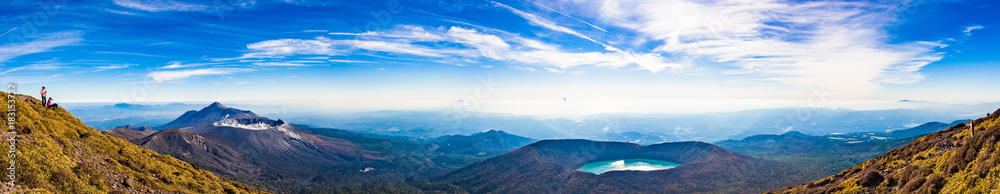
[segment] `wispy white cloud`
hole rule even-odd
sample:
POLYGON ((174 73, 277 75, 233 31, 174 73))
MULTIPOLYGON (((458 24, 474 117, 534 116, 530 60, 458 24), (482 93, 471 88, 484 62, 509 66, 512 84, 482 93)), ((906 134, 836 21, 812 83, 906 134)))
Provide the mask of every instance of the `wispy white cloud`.
MULTIPOLYGON (((918 82, 925 77, 918 72, 922 67, 941 59, 945 55, 935 50, 948 46, 940 41, 889 43, 885 30, 887 26, 896 23, 895 13, 888 10, 900 5, 850 1, 794 2, 774 0, 753 1, 733 0, 714 1, 674 0, 638 0, 634 1, 607 1, 575 2, 583 6, 576 13, 599 13, 599 15, 573 16, 550 8, 547 4, 566 3, 562 1, 533 3, 543 8, 586 24, 603 32, 608 31, 583 19, 593 19, 613 28, 616 34, 627 34, 635 39, 633 43, 623 43, 619 40, 613 44, 587 35, 596 31, 585 31, 558 24, 544 16, 495 2, 491 4, 526 20, 529 24, 589 41, 604 47, 604 51, 566 50, 558 42, 567 40, 550 37, 544 41, 524 37, 519 34, 490 29, 466 28, 454 26, 431 28, 404 24, 393 29, 356 33, 331 32, 329 37, 318 37, 314 39, 280 39, 248 44, 249 51, 242 58, 282 58, 298 55, 320 55, 325 56, 365 54, 371 56, 399 55, 426 58, 446 64, 466 64, 490 61, 504 61, 518 69, 529 71, 543 70, 560 73, 577 66, 617 68, 632 66, 655 73, 664 71, 681 70, 694 65, 701 65, 700 69, 724 74, 797 86, 824 86, 847 93, 868 94, 884 84, 905 84, 918 82), (707 64, 691 64, 696 61, 707 61, 707 64)), ((969 34, 982 26, 971 26, 963 32, 969 34)))
POLYGON ((99 70, 105 70, 122 69, 130 67, 135 66, 135 64, 111 64, 107 65, 95 66, 93 67, 99 70))
POLYGON ((980 30, 985 28, 985 27, 980 25, 976 25, 975 26, 971 26, 965 27, 967 28, 963 31, 967 37, 972 35, 972 31, 976 30, 980 30))
POLYGON ((516 66, 512 66, 510 67, 515 69, 527 71, 534 72, 536 71, 536 69, 532 67, 528 67, 518 66, 514 65, 516 66))
MULTIPOLYGON (((213 1, 201 1, 189 2, 178 0, 113 0, 113 3, 122 7, 151 12, 177 11, 200 12, 207 12, 205 13, 215 12, 237 8, 248 8, 253 6, 257 2, 254 0, 235 0, 213 1)), ((109 12, 128 15, 138 15, 133 13, 115 10, 111 9, 107 9, 109 12)))
POLYGON ((225 75, 235 73, 251 71, 251 69, 222 68, 208 68, 204 69, 179 70, 163 71, 154 71, 147 74, 153 83, 160 83, 168 81, 179 80, 197 76, 208 75, 225 75))
POLYGON ((302 63, 298 63, 280 62, 260 62, 256 63, 252 64, 256 66, 275 67, 304 67, 311 66, 302 63))
POLYGON ((557 69, 548 67, 544 67, 544 69, 545 69, 549 72, 555 73, 559 73, 559 74, 567 72, 565 70, 557 69))
POLYGON ((512 47, 498 36, 492 35, 484 34, 472 29, 468 29, 457 27, 451 27, 447 32, 448 36, 452 37, 454 42, 472 47, 479 51, 481 56, 488 58, 499 59, 503 59, 503 52, 507 52, 512 47))
POLYGON ((132 12, 125 11, 114 9, 106 8, 108 9, 103 9, 108 12, 117 14, 126 15, 135 16, 140 15, 140 14, 132 12))
POLYGON ((552 30, 569 34, 588 40, 592 42, 604 44, 590 37, 576 31, 563 26, 561 26, 549 20, 543 18, 537 15, 529 13, 522 11, 501 3, 495 2, 491 2, 498 6, 506 9, 517 15, 526 19, 532 24, 536 25, 552 30))
POLYGON ((110 54, 129 55, 139 56, 152 57, 163 57, 165 56, 146 54, 138 53, 126 52, 122 52, 104 51, 97 51, 93 53, 104 54, 110 54))
MULTIPOLYGON (((611 53, 600 53, 596 52, 586 53, 552 53, 554 46, 548 45, 538 41, 522 40, 527 41, 525 45, 551 52, 541 52, 541 56, 539 52, 526 53, 517 58, 518 61, 533 63, 544 62, 558 66, 564 69, 568 67, 584 64, 593 64, 599 66, 621 67, 631 64, 636 64, 642 68, 651 72, 656 73, 664 70, 668 68, 680 69, 688 65, 672 62, 654 53, 637 54, 631 51, 625 51, 609 44, 596 40, 577 31, 557 24, 554 22, 537 15, 513 8, 507 5, 496 2, 492 2, 497 6, 506 9, 536 25, 552 30, 565 33, 582 38, 603 46, 605 50, 613 52, 611 53), (579 57, 569 59, 561 57, 579 57)), ((537 5, 554 11, 556 11, 541 4, 535 3, 537 5)), ((589 25, 596 28, 593 24, 583 22, 589 25)), ((584 22, 574 17, 570 18, 584 22)), ((606 32, 603 28, 597 28, 599 29, 606 32)))
POLYGON ((142 46, 143 47, 155 46, 160 45, 172 44, 175 42, 161 42, 157 43, 154 43, 142 46))
MULTIPOLYGON (((369 40, 373 38, 394 38, 402 40, 422 42, 432 42, 445 40, 446 37, 432 31, 427 31, 424 27, 411 25, 400 25, 394 29, 387 31, 369 31, 361 33, 332 32, 327 34, 334 35, 355 36, 359 36, 359 39, 369 40)), ((431 29, 434 30, 442 30, 440 29, 431 29)))
POLYGON ((374 63, 376 62, 368 61, 350 60, 340 60, 332 59, 327 61, 338 63, 374 63))
POLYGON ((416 26, 404 26, 391 30, 376 32, 352 33, 335 33, 334 35, 349 36, 344 39, 335 39, 327 37, 318 37, 312 40, 292 39, 284 39, 264 41, 247 45, 252 52, 245 54, 243 58, 279 58, 297 55, 347 55, 362 52, 382 52, 390 54, 437 58, 444 61, 437 61, 444 64, 457 64, 476 63, 482 60, 493 60, 515 62, 527 65, 543 66, 562 69, 584 65, 602 66, 616 68, 636 65, 643 69, 656 73, 666 69, 683 67, 683 65, 667 62, 664 58, 652 53, 639 54, 617 50, 612 52, 568 52, 560 49, 559 46, 506 33, 490 34, 474 29, 453 26, 428 29, 416 26))
POLYGON ((174 69, 187 68, 192 67, 203 66, 206 64, 196 63, 188 63, 186 64, 182 62, 177 61, 173 61, 168 63, 170 64, 165 66, 160 67, 160 69, 174 69))
POLYGON ((341 41, 342 45, 347 45, 359 49, 392 53, 414 55, 428 57, 442 57, 446 56, 445 53, 454 53, 459 51, 443 49, 435 49, 424 46, 414 44, 395 42, 379 41, 357 40, 345 40, 341 41))
POLYGON ((4 70, 4 71, 0 72, 0 76, 6 74, 19 71, 46 71, 51 70, 64 69, 70 67, 68 63, 60 62, 58 58, 53 58, 46 60, 38 61, 25 65, 4 70))
POLYGON ((28 69, 36 69, 36 66, 34 65, 24 65, 26 66, 15 67, 7 69, 4 71, 0 72, 0 75, 8 74, 9 73, 23 70, 28 69))
POLYGON ((98 72, 110 70, 123 69, 136 66, 136 64, 113 62, 115 61, 99 60, 85 60, 63 61, 59 58, 53 58, 45 60, 30 62, 29 64, 0 71, 0 75, 22 71, 27 71, 26 75, 35 75, 46 74, 54 72, 59 76, 98 72))
POLYGON ((585 24, 591 27, 599 30, 604 32, 608 32, 608 31, 602 28, 592 24, 589 22, 582 20, 570 15, 564 13, 541 4, 532 1, 528 1, 538 6, 546 9, 559 14, 566 17, 570 18, 585 24))
MULTIPOLYGON (((48 52, 57 47, 69 46, 77 44, 82 40, 82 32, 71 31, 69 32, 64 32, 44 34, 40 35, 40 37, 28 42, 18 43, 12 43, 0 45, 0 65, 12 59, 22 56, 32 54, 48 52)), ((21 71, 39 71, 60 69, 66 67, 67 64, 59 62, 54 58, 49 60, 37 62, 30 64, 16 67, 2 66, 7 68, 0 68, 0 75, 21 71)))
POLYGON ((249 44, 247 48, 252 50, 253 52, 244 55, 243 58, 272 57, 281 57, 295 55, 341 55, 345 53, 345 51, 335 45, 333 40, 325 37, 319 37, 314 40, 288 39, 271 40, 249 44))
POLYGON ((716 1, 666 0, 590 2, 589 7, 581 9, 601 10, 600 18, 605 19, 608 24, 632 30, 642 37, 637 40, 658 44, 656 51, 672 56, 671 61, 690 61, 697 58, 704 58, 718 63, 732 65, 718 69, 732 69, 726 73, 745 75, 792 85, 813 87, 823 85, 832 90, 844 91, 841 95, 865 95, 875 91, 881 84, 899 84, 914 83, 924 79, 918 71, 924 66, 941 59, 944 55, 934 50, 947 45, 933 42, 888 43, 884 29, 895 22, 893 12, 885 10, 899 5, 862 2, 843 2, 831 1, 809 2, 794 2, 773 0, 753 1, 730 0, 716 1))
POLYGON ((28 42, 18 43, 12 43, 0 45, 0 64, 11 59, 30 54, 46 52, 50 51, 54 48, 59 47, 75 45, 82 41, 82 32, 72 31, 70 32, 64 32, 43 34, 38 38, 28 42))
POLYGON ((290 39, 269 40, 250 44, 247 47, 254 52, 246 53, 242 58, 276 58, 297 55, 327 55, 331 56, 351 54, 355 50, 362 50, 429 57, 443 57, 449 53, 462 52, 457 50, 437 49, 410 43, 415 42, 437 42, 445 39, 442 35, 430 33, 420 27, 404 26, 399 30, 388 33, 382 32, 348 33, 329 33, 333 35, 348 35, 351 39, 334 39, 327 37, 318 37, 312 40, 290 39), (367 38, 353 39, 359 36, 367 38))
POLYGON ((620 53, 605 53, 597 52, 573 53, 545 51, 520 52, 514 60, 529 64, 544 64, 557 67, 564 69, 576 66, 585 65, 592 65, 600 67, 608 67, 612 68, 625 67, 631 64, 636 64, 643 69, 654 73, 662 71, 668 68, 677 68, 684 65, 671 63, 663 63, 664 59, 658 55, 654 54, 644 54, 640 55, 620 53))
POLYGON ((184 2, 169 0, 113 0, 113 3, 120 6, 133 9, 152 12, 171 11, 192 11, 203 12, 212 11, 212 7, 208 5, 197 4, 193 4, 184 2))
POLYGON ((317 63, 326 63, 329 61, 325 60, 291 60, 293 61, 288 61, 286 62, 292 63, 296 63, 311 64, 315 65, 317 63))

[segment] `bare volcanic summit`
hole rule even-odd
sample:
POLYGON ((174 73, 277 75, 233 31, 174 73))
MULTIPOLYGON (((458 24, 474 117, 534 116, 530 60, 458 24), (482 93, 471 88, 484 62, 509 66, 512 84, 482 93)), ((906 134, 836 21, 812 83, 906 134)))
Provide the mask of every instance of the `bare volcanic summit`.
POLYGON ((190 127, 205 126, 220 121, 228 119, 248 119, 261 117, 250 111, 227 107, 218 102, 214 102, 214 103, 198 111, 193 110, 186 112, 178 118, 164 125, 157 127, 157 129, 180 129, 190 127))

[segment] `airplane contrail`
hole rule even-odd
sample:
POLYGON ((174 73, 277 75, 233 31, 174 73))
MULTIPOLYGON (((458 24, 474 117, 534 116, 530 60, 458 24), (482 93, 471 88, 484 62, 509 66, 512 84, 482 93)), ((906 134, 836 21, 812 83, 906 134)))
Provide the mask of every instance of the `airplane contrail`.
POLYGON ((1 37, 19 28, 17 27, 15 27, 6 32, 2 34, 0 34, 0 38, 1 37))
POLYGON ((585 21, 569 15, 563 13, 556 10, 543 5, 535 2, 529 1, 527 1, 541 7, 549 10, 559 14, 565 16, 583 23, 599 30, 604 32, 608 32, 606 30, 602 28, 585 21))

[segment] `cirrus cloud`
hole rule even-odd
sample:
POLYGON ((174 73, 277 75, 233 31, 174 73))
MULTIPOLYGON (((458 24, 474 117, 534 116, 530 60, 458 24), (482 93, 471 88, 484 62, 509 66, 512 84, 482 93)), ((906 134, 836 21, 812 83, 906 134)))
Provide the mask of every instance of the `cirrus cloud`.
POLYGON ((164 71, 154 71, 147 74, 147 76, 152 83, 160 83, 164 82, 169 81, 179 80, 192 77, 204 75, 225 75, 235 73, 251 71, 251 69, 223 68, 207 68, 203 69, 178 70, 164 71))
POLYGON ((113 3, 120 6, 133 9, 152 12, 171 11, 192 11, 205 12, 213 10, 211 6, 198 4, 193 4, 184 2, 168 0, 114 0, 113 3))
MULTIPOLYGON (((906 7, 895 2, 882 3, 876 2, 839 1, 802 2, 771 0, 752 1, 734 0, 710 1, 676 0, 637 0, 633 1, 584 1, 580 9, 600 13, 595 16, 605 23, 639 35, 634 44, 655 45, 655 51, 670 56, 672 61, 693 61, 705 59, 713 63, 701 65, 712 66, 725 74, 748 76, 790 85, 811 87, 821 85, 837 90, 859 95, 869 94, 884 84, 904 84, 915 83, 925 78, 919 71, 922 67, 943 58, 944 54, 935 50, 946 45, 938 41, 916 41, 890 44, 885 29, 898 21, 896 10, 906 7)), ((562 2, 555 1, 542 4, 557 4, 562 2)))
POLYGON ((463 62, 479 62, 483 60, 503 61, 538 66, 564 69, 579 66, 594 66, 618 68, 634 65, 654 73, 666 70, 668 68, 679 68, 685 65, 672 63, 657 54, 649 53, 636 53, 617 50, 609 52, 573 52, 562 50, 560 46, 507 33, 490 34, 476 29, 455 26, 434 28, 405 25, 388 31, 356 33, 331 33, 331 35, 345 36, 338 39, 327 37, 319 37, 310 40, 298 39, 280 39, 252 43, 247 46, 251 52, 244 54, 241 58, 279 58, 297 55, 327 55, 331 56, 356 54, 360 52, 372 52, 440 59, 441 60, 459 60, 463 62))
POLYGON ((19 43, 11 43, 0 45, 0 63, 7 62, 5 61, 25 55, 26 55, 51 51, 53 48, 74 45, 84 40, 82 37, 83 33, 78 31, 68 31, 64 32, 41 34, 39 38, 27 42, 19 43))

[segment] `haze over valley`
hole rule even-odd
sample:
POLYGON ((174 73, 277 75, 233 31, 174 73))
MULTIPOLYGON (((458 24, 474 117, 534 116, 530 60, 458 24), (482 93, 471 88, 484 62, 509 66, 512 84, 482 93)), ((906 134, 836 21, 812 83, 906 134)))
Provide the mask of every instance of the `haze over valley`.
POLYGON ((115 0, 53 1, 13 0, 0 3, 0 81, 4 81, 0 134, 8 154, 1 157, 0 193, 493 193, 991 193, 1000 189, 1000 37, 1000 1, 982 0, 436 0, 115 0))

